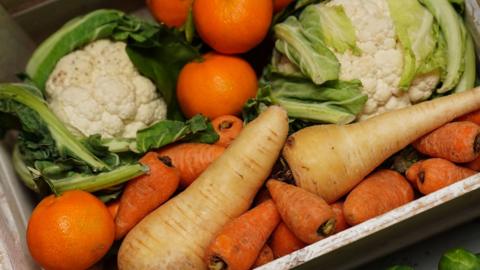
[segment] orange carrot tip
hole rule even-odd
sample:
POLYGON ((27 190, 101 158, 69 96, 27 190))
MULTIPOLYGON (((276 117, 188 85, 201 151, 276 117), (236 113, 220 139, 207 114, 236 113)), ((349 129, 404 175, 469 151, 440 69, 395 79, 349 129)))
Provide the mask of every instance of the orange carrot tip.
POLYGON ((140 159, 140 162, 150 168, 148 173, 131 180, 127 184, 120 199, 118 210, 115 220, 115 227, 116 239, 120 239, 142 219, 159 206, 170 198, 177 189, 180 180, 178 171, 172 166, 171 161, 168 157, 162 157, 154 152, 149 152, 140 159))
POLYGON ((456 165, 448 160, 437 158, 432 158, 422 162, 416 178, 418 188, 420 192, 426 195, 436 191, 442 188, 452 184, 477 173, 476 171, 456 165))
POLYGON ((216 118, 212 120, 212 126, 219 136, 219 140, 215 144, 225 147, 229 146, 234 139, 236 138, 243 128, 243 121, 239 118, 235 116, 231 115, 224 115, 216 118))
POLYGON ((463 163, 475 160, 480 154, 480 126, 474 123, 466 121, 461 122, 452 122, 445 125, 424 136, 412 144, 420 152, 431 157, 446 159, 453 162, 463 163))
POLYGON ((346 220, 349 225, 353 226, 380 215, 409 202, 414 199, 414 193, 412 187, 404 177, 397 172, 392 170, 381 170, 372 174, 366 178, 349 193, 344 204, 344 215, 346 220))
POLYGON ((275 258, 282 257, 302 248, 306 246, 306 244, 296 237, 287 227, 284 222, 280 222, 280 223, 272 234, 270 243, 270 247, 271 247, 275 258))
POLYGON ((336 223, 335 224, 335 233, 337 233, 346 229, 349 227, 344 216, 344 214, 343 207, 344 203, 340 201, 337 202, 330 205, 333 211, 335 214, 336 223))
POLYGON ((474 160, 470 162, 464 164, 465 166, 466 167, 473 170, 478 171, 480 171, 480 156, 478 157, 474 160))
POLYGON ((264 245, 264 246, 260 252, 252 268, 255 268, 261 266, 270 262, 274 260, 274 255, 272 250, 268 245, 264 245))
POLYGON ((209 269, 216 270, 222 270, 226 269, 233 270, 246 270, 252 267, 269 237, 277 225, 280 221, 280 217, 276 208, 272 200, 268 200, 264 202, 228 223, 222 229, 216 236, 207 248, 205 259, 209 269))
POLYGON ((333 234, 335 230, 335 214, 330 206, 320 197, 301 188, 272 179, 267 182, 267 187, 272 197, 283 220, 290 230, 300 239, 304 242, 310 244, 322 239, 326 236, 333 234))
POLYGON ((421 168, 422 160, 420 160, 410 166, 405 173, 406 179, 417 189, 418 189, 417 182, 417 177, 419 172, 421 168))
POLYGON ((117 200, 110 202, 107 204, 107 208, 110 213, 114 219, 117 216, 118 210, 120 204, 120 200, 118 198, 117 200))

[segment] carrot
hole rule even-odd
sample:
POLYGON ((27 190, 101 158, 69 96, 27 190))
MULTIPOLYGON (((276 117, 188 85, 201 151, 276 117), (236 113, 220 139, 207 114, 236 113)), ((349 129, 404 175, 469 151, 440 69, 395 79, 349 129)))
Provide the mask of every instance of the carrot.
POLYGON ((478 157, 474 160, 470 162, 463 164, 464 166, 468 168, 476 171, 480 171, 480 156, 478 157))
POLYGON ((282 257, 302 248, 307 245, 304 243, 294 235, 282 221, 277 227, 273 233, 271 237, 270 246, 272 250, 275 257, 276 258, 282 257))
POLYGON ((195 143, 183 143, 160 149, 158 152, 161 156, 168 156, 172 161, 173 166, 177 168, 180 174, 180 184, 181 188, 185 188, 191 184, 208 166, 224 152, 225 148, 220 146, 214 145, 195 143))
POLYGON ((270 235, 273 231, 280 221, 280 217, 272 199, 264 202, 228 223, 225 226, 215 237, 206 250, 205 260, 210 269, 217 270, 225 269, 234 270, 246 270, 251 268, 270 235))
POLYGON ((145 218, 127 234, 121 245, 118 256, 118 265, 120 270, 125 269, 131 270, 144 269, 206 269, 205 259, 205 250, 216 234, 231 220, 239 216, 249 209, 255 195, 263 185, 280 153, 288 133, 288 118, 285 110, 277 106, 272 106, 263 112, 254 120, 245 126, 241 133, 219 158, 212 163, 187 189, 168 201, 145 218))
POLYGON ((353 226, 380 215, 409 202, 414 199, 413 189, 405 178, 396 171, 383 169, 370 175, 349 193, 344 204, 344 215, 346 220, 349 225, 353 226))
POLYGON ((337 202, 330 205, 335 215, 335 221, 336 219, 335 228, 335 233, 337 233, 344 230, 348 228, 349 226, 345 219, 344 214, 343 207, 344 203, 340 201, 337 202))
POLYGON ((418 189, 417 182, 417 175, 421 167, 422 160, 416 162, 409 167, 405 173, 406 179, 417 189, 418 189))
POLYGON ((291 185, 272 179, 267 182, 267 187, 272 197, 283 220, 290 230, 300 239, 304 242, 310 244, 322 239, 327 236, 333 233, 335 229, 335 214, 331 208, 321 197, 295 186, 291 185))
POLYGON ((472 161, 480 155, 480 126, 468 121, 461 122, 452 122, 445 125, 424 136, 412 144, 418 151, 431 157, 442 158, 455 162, 463 163, 472 161))
POLYGON ((272 249, 271 249, 266 243, 260 252, 253 265, 252 268, 255 268, 261 266, 270 262, 274 260, 274 257, 272 249))
POLYGON ((426 160, 422 162, 418 171, 415 178, 419 191, 424 194, 429 194, 435 191, 461 180, 470 176, 477 173, 476 171, 466 168, 458 166, 447 160, 439 158, 432 158, 426 160))
POLYGON ((114 219, 117 215, 120 202, 120 200, 118 199, 116 200, 111 202, 107 204, 107 208, 114 219))
POLYGON ((171 160, 167 157, 160 157, 156 152, 149 152, 140 159, 140 163, 149 167, 149 172, 128 182, 124 190, 119 202, 118 212, 115 218, 115 227, 116 239, 120 239, 143 218, 148 214, 167 200, 177 189, 179 182, 179 174, 177 170, 171 166, 171 160))
POLYGON ((456 121, 468 121, 474 123, 478 125, 480 125, 480 110, 477 110, 472 112, 459 117, 459 118, 456 119, 456 121))
POLYGON ((239 134, 243 128, 243 121, 239 118, 235 116, 231 115, 224 115, 216 118, 212 120, 212 126, 219 136, 219 140, 214 144, 221 146, 228 147, 231 143, 239 134))
POLYGON ((480 87, 472 90, 454 94, 419 103, 405 108, 381 114, 364 121, 346 125, 317 125, 308 127, 296 132, 288 138, 282 154, 289 165, 295 179, 296 185, 319 195, 329 203, 333 203, 345 195, 388 158, 422 136, 464 114, 480 109, 480 87))

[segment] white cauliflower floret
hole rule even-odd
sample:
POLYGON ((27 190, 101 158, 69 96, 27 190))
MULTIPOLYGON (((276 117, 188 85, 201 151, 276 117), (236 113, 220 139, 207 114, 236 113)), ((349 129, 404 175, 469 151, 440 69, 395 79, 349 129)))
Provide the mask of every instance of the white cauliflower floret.
POLYGON ((46 84, 47 99, 50 107, 72 132, 86 136, 99 134, 103 137, 117 137, 134 138, 138 130, 146 127, 158 121, 166 118, 166 105, 163 99, 157 95, 155 86, 150 80, 140 75, 129 58, 125 50, 126 44, 122 42, 115 42, 108 40, 99 40, 89 44, 82 49, 73 52, 63 57, 57 64, 46 84))
POLYGON ((344 0, 332 0, 327 4, 332 6, 339 5, 343 6, 346 14, 351 20, 356 32, 356 43, 361 51, 361 55, 355 55, 350 51, 335 54, 341 65, 339 79, 344 80, 358 79, 362 82, 364 94, 368 95, 368 101, 358 119, 362 120, 384 112, 405 107, 424 100, 432 94, 440 78, 438 73, 423 74, 416 77, 407 92, 398 87, 403 69, 403 54, 401 46, 396 40, 396 33, 386 0, 364 0, 360 1, 344 0))

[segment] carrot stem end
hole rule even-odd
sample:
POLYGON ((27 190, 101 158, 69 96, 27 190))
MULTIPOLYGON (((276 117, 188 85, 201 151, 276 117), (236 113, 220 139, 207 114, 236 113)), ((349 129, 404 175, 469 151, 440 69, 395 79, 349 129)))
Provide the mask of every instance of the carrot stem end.
POLYGON ((474 153, 476 153, 480 152, 480 134, 479 134, 475 137, 474 144, 474 153))
POLYGON ((228 266, 224 260, 217 256, 215 256, 211 258, 208 268, 211 270, 224 270, 228 269, 228 266))
POLYGON ((233 125, 233 122, 226 120, 222 122, 221 122, 219 126, 219 129, 222 130, 230 129, 233 125))
POLYGON ((321 225, 317 231, 317 234, 321 236, 326 236, 330 235, 334 232, 335 228, 335 223, 336 223, 335 219, 330 219, 321 225))

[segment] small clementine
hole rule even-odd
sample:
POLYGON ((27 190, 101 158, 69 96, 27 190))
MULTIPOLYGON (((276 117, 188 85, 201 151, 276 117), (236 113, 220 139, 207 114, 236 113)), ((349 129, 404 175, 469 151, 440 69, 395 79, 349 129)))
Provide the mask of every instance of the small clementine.
POLYGON ((106 206, 99 199, 87 192, 77 190, 75 191, 68 191, 57 197, 52 195, 43 199, 35 208, 30 218, 27 230, 27 242, 32 257, 43 267, 48 270, 74 270, 87 269, 101 259, 108 251, 114 240, 114 224, 113 219, 106 206))
POLYGON ((268 32, 269 27, 271 23, 273 11, 273 0, 195 0, 193 4, 193 16, 196 29, 202 40, 217 51, 226 54, 232 54, 243 53, 251 49, 260 43, 264 38, 268 32))
POLYGON ((173 27, 178 27, 182 26, 185 22, 188 15, 188 12, 192 4, 193 0, 147 0, 147 5, 150 11, 155 18, 159 21, 164 23, 168 26, 173 27))
POLYGON ((244 104, 249 98, 255 97, 257 89, 257 79, 254 71, 248 62, 238 57, 210 53, 205 55, 202 62, 191 62, 184 66, 179 75, 177 85, 177 97, 183 113, 189 118, 200 113, 212 119, 219 116, 230 114, 238 115, 241 111, 244 104))

